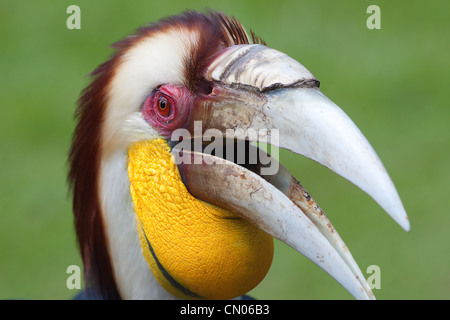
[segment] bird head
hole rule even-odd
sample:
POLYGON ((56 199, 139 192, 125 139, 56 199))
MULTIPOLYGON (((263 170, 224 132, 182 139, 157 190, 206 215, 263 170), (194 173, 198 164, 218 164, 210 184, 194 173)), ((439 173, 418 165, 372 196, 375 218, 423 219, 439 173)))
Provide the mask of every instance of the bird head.
POLYGON ((245 294, 263 279, 270 267, 273 255, 273 237, 281 240, 311 260, 334 278, 356 298, 371 299, 373 294, 346 246, 322 210, 295 178, 273 157, 254 145, 260 142, 287 149, 316 161, 347 179, 366 192, 405 229, 410 229, 407 216, 394 185, 372 147, 348 116, 319 90, 319 81, 302 65, 287 55, 269 47, 253 33, 248 34, 239 22, 220 13, 187 12, 139 29, 135 33, 114 45, 115 53, 93 72, 93 81, 82 93, 76 115, 78 121, 71 148, 69 177, 72 188, 76 230, 84 265, 86 286, 101 298, 182 298, 229 299, 245 294))

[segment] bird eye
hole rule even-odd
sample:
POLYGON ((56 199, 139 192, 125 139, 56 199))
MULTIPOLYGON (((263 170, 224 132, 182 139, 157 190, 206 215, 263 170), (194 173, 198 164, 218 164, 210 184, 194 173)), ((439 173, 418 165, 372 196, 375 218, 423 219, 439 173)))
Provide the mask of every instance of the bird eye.
POLYGON ((189 118, 191 107, 193 103, 193 99, 190 92, 186 88, 172 85, 161 85, 153 90, 146 98, 141 109, 142 114, 145 120, 155 129, 165 137, 169 138, 174 130, 185 126, 189 118))
POLYGON ((158 98, 157 104, 158 112, 161 116, 166 117, 170 114, 170 111, 171 107, 170 102, 166 97, 162 96, 158 98))

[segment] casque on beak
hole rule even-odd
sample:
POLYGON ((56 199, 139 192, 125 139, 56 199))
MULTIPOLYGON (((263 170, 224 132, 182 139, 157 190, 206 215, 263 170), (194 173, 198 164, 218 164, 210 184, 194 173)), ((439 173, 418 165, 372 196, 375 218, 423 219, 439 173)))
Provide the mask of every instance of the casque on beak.
MULTIPOLYGON (((409 221, 395 187, 378 157, 364 136, 347 115, 318 89, 319 82, 305 67, 285 54, 262 45, 236 45, 223 50, 207 68, 204 78, 211 88, 208 93, 197 98, 190 119, 188 128, 192 134, 200 134, 195 128, 196 121, 201 121, 203 141, 207 140, 219 131, 226 138, 268 143, 287 149, 316 161, 349 180, 368 194, 405 230, 409 231, 409 221), (255 136, 248 134, 249 130, 266 133, 255 136), (279 140, 273 134, 275 129, 279 135, 279 140), (234 129, 232 138, 228 129, 234 129)), ((180 162, 178 166, 184 182, 190 193, 197 198, 227 209, 246 219, 274 237, 286 243, 310 259, 332 276, 357 299, 370 299, 374 297, 361 272, 344 243, 323 212, 287 169, 277 163, 278 170, 266 175, 262 169, 266 167, 259 160, 250 164, 227 160, 201 150, 191 151, 183 149, 184 158, 200 156, 202 161, 180 162)), ((247 143, 247 152, 262 155, 261 150, 247 143)), ((180 148, 175 146, 171 152, 176 156, 180 154, 180 148)), ((272 165, 277 160, 270 158, 272 165)))

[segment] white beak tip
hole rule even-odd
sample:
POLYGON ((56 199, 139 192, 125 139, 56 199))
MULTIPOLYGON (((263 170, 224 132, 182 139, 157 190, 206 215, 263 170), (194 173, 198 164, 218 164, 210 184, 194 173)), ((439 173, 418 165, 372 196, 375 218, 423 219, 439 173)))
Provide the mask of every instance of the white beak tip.
POLYGON ((408 216, 404 207, 392 183, 392 190, 389 192, 385 192, 389 195, 385 197, 381 200, 391 200, 390 204, 384 205, 379 203, 381 207, 385 209, 389 216, 391 216, 398 225, 407 232, 411 231, 410 230, 410 222, 408 216))
POLYGON ((397 221, 398 224, 407 232, 411 231, 410 230, 410 224, 409 220, 407 216, 406 216, 402 219, 397 221))

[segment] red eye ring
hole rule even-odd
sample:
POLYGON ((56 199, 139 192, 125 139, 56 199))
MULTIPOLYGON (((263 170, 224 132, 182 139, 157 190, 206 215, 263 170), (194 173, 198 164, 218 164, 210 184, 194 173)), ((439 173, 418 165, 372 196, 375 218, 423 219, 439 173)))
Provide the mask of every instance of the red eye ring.
POLYGON ((162 85, 157 87, 147 96, 141 109, 142 116, 148 124, 166 138, 170 138, 174 130, 180 128, 184 128, 187 124, 190 117, 190 113, 194 100, 189 90, 182 86, 168 85, 162 85))
POLYGON ((159 96, 161 97, 158 97, 157 105, 157 109, 160 116, 165 117, 169 116, 170 114, 171 108, 171 104, 169 99, 164 96, 159 96))

